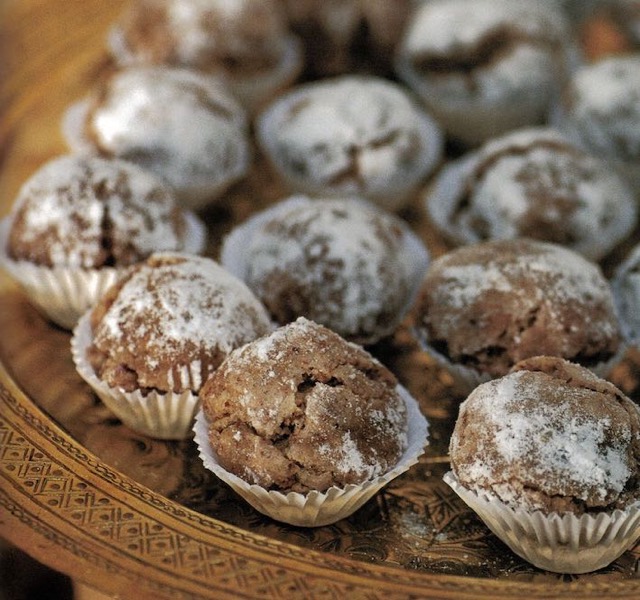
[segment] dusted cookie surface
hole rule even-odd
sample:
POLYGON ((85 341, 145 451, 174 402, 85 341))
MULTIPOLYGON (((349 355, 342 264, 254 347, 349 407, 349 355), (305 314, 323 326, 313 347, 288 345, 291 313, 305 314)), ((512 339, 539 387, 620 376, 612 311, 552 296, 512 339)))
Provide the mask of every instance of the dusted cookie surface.
POLYGON ((210 442, 221 466, 247 481, 268 489, 303 492, 360 483, 385 473, 395 466, 407 445, 406 405, 396 390, 397 380, 386 368, 359 347, 347 342, 331 331, 301 317, 295 322, 232 353, 201 389, 200 395, 209 425, 210 442))
POLYGON ((632 232, 637 219, 636 199, 630 185, 604 161, 583 151, 553 128, 531 128, 513 132, 491 140, 479 149, 445 166, 425 196, 426 209, 433 222, 454 244, 468 244, 490 239, 508 239, 528 237, 564 245, 593 260, 599 260, 632 232))
POLYGON ((504 375, 518 360, 542 354, 561 357, 588 366, 594 366, 611 358, 619 350, 621 339, 611 288, 598 266, 572 251, 557 245, 525 239, 487 242, 458 248, 433 261, 422 284, 420 296, 414 310, 417 337, 456 364, 460 364, 494 377, 504 375))
POLYGON ((273 0, 133 0, 119 22, 122 39, 128 54, 119 58, 135 62, 181 66, 206 71, 226 71, 248 74, 275 67, 280 58, 283 40, 287 33, 284 16, 279 10, 278 3, 273 0))
POLYGON ((530 510, 583 513, 624 507, 640 497, 640 412, 637 406, 613 385, 579 366, 557 358, 535 357, 517 364, 511 373, 500 379, 485 383, 476 388, 463 404, 451 439, 450 450, 452 469, 463 486, 479 492, 489 492, 513 508, 521 507, 530 510))
POLYGON ((257 122, 256 135, 260 145, 277 172, 294 191, 326 196, 361 195, 389 209, 397 209, 406 203, 406 197, 435 167, 442 153, 442 135, 438 125, 401 86, 382 78, 370 76, 345 75, 297 86, 277 98, 262 114, 257 122))
POLYGON ((558 126, 571 138, 591 152, 624 168, 625 172, 637 183, 639 176, 638 161, 640 157, 640 58, 634 54, 606 58, 591 64, 584 65, 574 73, 562 96, 558 112, 553 116, 558 126))
POLYGON ((94 88, 84 101, 70 108, 63 123, 64 133, 71 148, 77 152, 129 160, 163 177, 174 189, 185 205, 195 209, 217 196, 232 183, 244 175, 248 167, 249 149, 246 114, 220 81, 193 71, 159 66, 133 66, 114 73, 94 88))
POLYGON ((112 30, 109 39, 111 53, 120 66, 141 65, 164 65, 188 69, 223 78, 236 98, 249 110, 256 110, 277 93, 292 83, 302 70, 303 60, 300 41, 289 31, 285 14, 277 0, 132 0, 119 21, 112 30))
POLYGON ((562 10, 548 2, 533 2, 526 0, 433 0, 418 4, 397 50, 396 70, 401 79, 421 97, 429 109, 452 138, 465 145, 473 146, 518 127, 544 123, 550 105, 568 76, 575 48, 571 30, 562 10))
POLYGON ((51 161, 38 170, 22 187, 13 209, 13 217, 7 248, 8 255, 14 260, 23 260, 46 267, 63 266, 83 268, 118 267, 127 266, 145 258, 154 251, 173 250, 180 251, 185 250, 187 227, 184 213, 176 203, 172 190, 152 174, 124 161, 65 156, 51 161))
POLYGON ((112 386, 129 391, 151 389, 177 392, 188 389, 196 392, 208 376, 233 349, 267 333, 270 329, 270 323, 264 308, 244 284, 210 259, 174 253, 158 253, 134 267, 107 292, 92 310, 91 319, 94 340, 86 353, 98 378, 112 386))
POLYGON ((325 199, 294 196, 257 215, 233 231, 224 243, 221 258, 222 264, 246 283, 262 301, 276 322, 284 324, 303 316, 324 325, 348 339, 360 343, 372 343, 393 332, 409 308, 428 263, 429 255, 422 243, 401 219, 371 204, 356 198, 325 199))

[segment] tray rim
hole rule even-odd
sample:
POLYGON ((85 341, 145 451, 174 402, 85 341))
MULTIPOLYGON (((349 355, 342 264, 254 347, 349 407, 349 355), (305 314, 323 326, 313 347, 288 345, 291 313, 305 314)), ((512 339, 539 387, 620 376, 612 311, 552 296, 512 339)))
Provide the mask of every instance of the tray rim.
POLYGON ((345 592, 375 598, 415 595, 425 598, 511 598, 525 594, 534 597, 638 598, 640 580, 531 582, 425 573, 388 565, 375 564, 304 548, 245 530, 187 508, 144 486, 105 463, 86 449, 56 423, 24 392, 10 374, 10 367, 0 356, 0 401, 3 408, 0 420, 0 505, 5 516, 0 518, 0 535, 44 563, 87 585, 108 593, 131 593, 133 585, 139 598, 202 598, 247 597, 279 598, 284 588, 297 597, 338 597, 345 592), (97 498, 115 519, 105 525, 111 533, 105 541, 90 533, 101 525, 88 519, 87 530, 78 536, 78 526, 69 503, 74 495, 97 498), (123 533, 132 521, 148 532, 161 531, 173 540, 173 553, 136 555, 129 546, 132 540, 123 533), (176 540, 193 555, 215 557, 216 564, 197 575, 168 570, 165 564, 181 562, 176 540), (24 465, 35 456, 39 466, 59 488, 68 492, 61 506, 46 505, 60 497, 46 489, 46 477, 36 478, 24 465))

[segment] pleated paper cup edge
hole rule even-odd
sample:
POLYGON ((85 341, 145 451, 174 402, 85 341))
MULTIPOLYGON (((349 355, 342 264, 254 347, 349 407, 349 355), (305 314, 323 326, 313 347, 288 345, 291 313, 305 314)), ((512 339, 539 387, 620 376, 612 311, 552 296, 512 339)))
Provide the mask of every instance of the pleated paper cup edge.
POLYGON ((152 392, 145 396, 138 392, 128 392, 110 386, 98 378, 85 357, 85 352, 91 340, 91 334, 89 320, 91 312, 89 309, 79 320, 73 332, 71 343, 72 358, 78 373, 89 385, 111 411, 126 425, 133 430, 156 439, 178 440, 190 437, 192 430, 194 417, 199 405, 198 396, 189 390, 178 393, 169 392, 165 394, 152 392), (176 419, 173 415, 180 415, 176 419))
POLYGON ((325 492, 312 491, 305 494, 294 492, 284 493, 263 488, 257 485, 248 483, 219 465, 210 444, 208 434, 208 423, 201 407, 196 416, 194 428, 194 440, 197 444, 200 457, 205 467, 210 470, 231 487, 258 511, 274 519, 298 526, 314 527, 331 524, 351 515, 383 487, 417 463, 428 442, 428 422, 421 412, 418 403, 402 386, 398 385, 398 391, 404 399, 407 407, 408 437, 407 448, 394 468, 382 475, 359 484, 349 484, 343 488, 331 487, 325 492), (297 515, 291 516, 292 509, 296 511, 297 515))

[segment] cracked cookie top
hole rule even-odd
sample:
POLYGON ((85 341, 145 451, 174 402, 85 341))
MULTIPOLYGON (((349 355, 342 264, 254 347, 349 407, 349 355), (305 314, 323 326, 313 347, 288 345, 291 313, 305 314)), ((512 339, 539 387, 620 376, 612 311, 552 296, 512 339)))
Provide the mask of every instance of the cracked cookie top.
POLYGON ((503 375, 518 361, 536 355, 558 356, 591 367, 610 359, 620 349, 621 337, 610 286, 597 265, 570 250, 554 244, 525 239, 487 242, 461 247, 442 256, 432 262, 424 280, 414 313, 418 338, 453 362, 496 377, 503 375))
POLYGON ((185 249, 187 226, 184 213, 176 203, 172 190, 163 182, 152 174, 124 161, 74 156, 65 156, 48 162, 23 185, 15 202, 7 250, 13 260, 24 260, 46 267, 62 266, 84 268, 98 268, 108 266, 127 266, 142 260, 155 251, 172 250, 181 251, 185 249))
POLYGON ((293 196, 258 214, 233 230, 224 242, 221 257, 222 264, 246 283, 263 302, 276 322, 284 325, 302 315, 328 327, 351 341, 372 343, 393 332, 410 307, 429 260, 428 252, 420 240, 401 219, 366 201, 354 197, 330 199, 293 196))
POLYGON ((358 484, 387 472, 396 465, 407 445, 406 405, 396 389, 397 381, 392 373, 360 347, 350 343, 326 328, 304 318, 300 319, 233 352, 202 388, 200 396, 208 423, 211 445, 222 467, 248 482, 268 489, 306 493, 311 490, 324 491, 330 487, 358 484))
POLYGON ((425 195, 426 208, 433 222, 455 244, 475 243, 485 240, 530 237, 560 244, 573 249, 593 260, 600 259, 631 233, 638 217, 635 196, 627 182, 604 161, 585 152, 558 131, 548 127, 519 129, 486 143, 480 148, 445 166, 425 195))
POLYGON ((406 200, 406 196, 434 169, 442 151, 442 136, 438 125, 412 99, 400 86, 377 77, 346 75, 298 86, 278 98, 260 117, 257 124, 258 141, 277 171, 295 191, 324 195, 356 194, 364 196, 392 209, 399 208, 406 200))
POLYGON ((146 260, 131 267, 125 275, 105 293, 92 310, 90 320, 93 338, 86 354, 97 376, 112 387, 118 387, 128 392, 149 390, 181 392, 190 389, 195 394, 206 379, 232 350, 270 331, 271 325, 264 308, 246 286, 211 259, 179 253, 154 253, 146 260))
POLYGON ((461 484, 470 489, 494 495, 512 507, 551 512, 573 512, 606 511, 621 508, 640 498, 640 412, 637 406, 612 384, 593 375, 589 370, 558 358, 535 357, 516 364, 510 374, 477 387, 462 404, 450 444, 451 466, 461 484))

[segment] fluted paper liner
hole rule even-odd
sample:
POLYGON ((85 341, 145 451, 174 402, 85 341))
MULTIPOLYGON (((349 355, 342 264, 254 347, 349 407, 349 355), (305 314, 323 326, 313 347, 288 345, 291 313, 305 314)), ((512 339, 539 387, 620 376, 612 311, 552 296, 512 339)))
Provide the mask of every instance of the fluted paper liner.
MULTIPOLYGON (((124 272, 127 267, 112 267, 88 268, 60 266, 49 267, 37 265, 25 260, 13 260, 8 256, 7 247, 10 229, 13 218, 9 216, 0 222, 0 265, 19 283, 34 305, 50 319, 59 326, 69 330, 73 329, 81 315, 85 313, 124 272)), ((206 239, 206 227, 195 214, 185 211, 187 230, 185 251, 194 254, 200 253, 204 250, 206 239)))
POLYGON ((204 466, 213 472, 258 511, 276 520, 297 526, 316 527, 331 524, 349 516, 363 505, 385 485, 408 469, 417 462, 428 442, 428 422, 422 414, 416 400, 400 385, 396 388, 405 401, 407 409, 408 431, 408 446, 396 466, 387 473, 358 485, 350 484, 343 488, 331 487, 325 492, 312 491, 305 494, 294 492, 284 493, 266 489, 254 484, 250 484, 221 467, 209 442, 208 423, 202 409, 197 414, 194 428, 195 440, 204 466))
POLYGON ((540 511, 528 511, 524 509, 513 509, 492 495, 477 493, 462 486, 451 470, 442 478, 456 493, 512 551, 539 568, 558 573, 585 573, 604 568, 633 546, 640 536, 640 499, 625 509, 577 516, 571 513, 546 515, 540 511))
POLYGON ((199 398, 185 384, 187 380, 197 380, 200 376, 200 364, 188 365, 184 370, 184 380, 186 391, 179 393, 168 392, 164 394, 153 391, 145 395, 138 391, 127 392, 119 388, 110 386, 98 378, 86 357, 86 351, 92 340, 89 309, 80 319, 73 333, 71 344, 72 355, 77 371, 109 409, 126 425, 133 430, 153 438, 162 439, 184 439, 191 436, 194 416, 199 406, 199 398))

